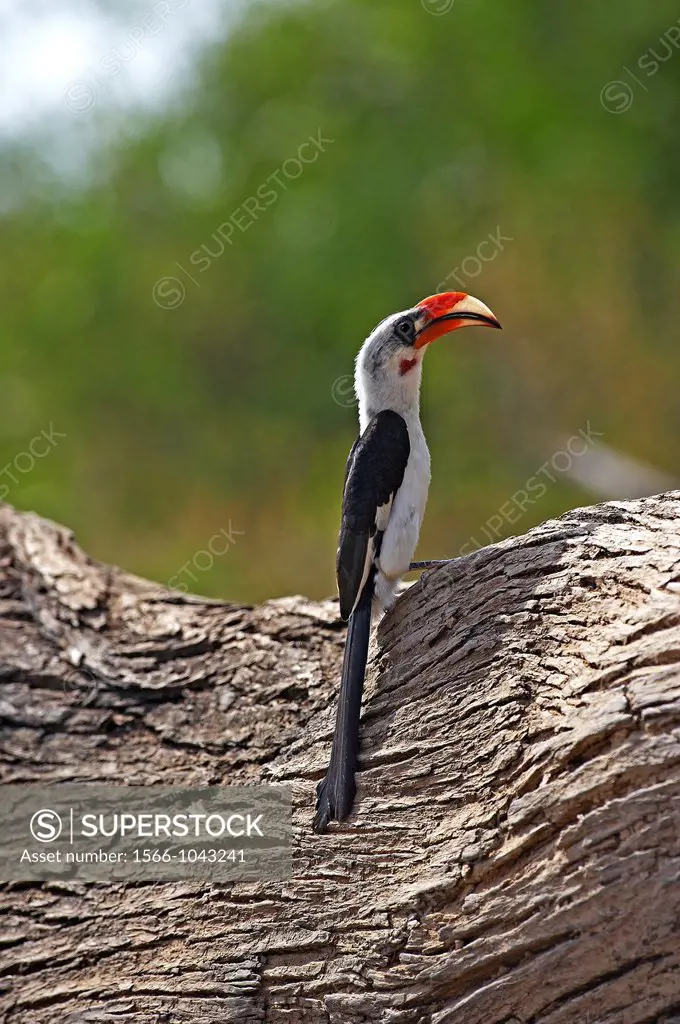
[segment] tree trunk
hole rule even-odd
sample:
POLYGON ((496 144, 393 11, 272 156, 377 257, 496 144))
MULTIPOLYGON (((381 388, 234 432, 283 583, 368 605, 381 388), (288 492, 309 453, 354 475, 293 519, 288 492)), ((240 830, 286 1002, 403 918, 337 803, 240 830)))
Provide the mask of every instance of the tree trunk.
POLYGON ((335 603, 289 598, 252 608, 182 595, 89 560, 63 527, 0 506, 0 659, 3 779, 7 782, 89 782, 201 786, 264 781, 291 784, 294 808, 294 874, 290 883, 18 884, 3 886, 1 1020, 9 1024, 224 1024, 230 1022, 533 1024, 680 1022, 680 491, 659 496, 577 510, 528 533, 431 570, 402 597, 377 631, 364 701, 358 801, 351 821, 320 837, 311 832, 315 784, 323 774, 329 753, 344 632, 335 603))

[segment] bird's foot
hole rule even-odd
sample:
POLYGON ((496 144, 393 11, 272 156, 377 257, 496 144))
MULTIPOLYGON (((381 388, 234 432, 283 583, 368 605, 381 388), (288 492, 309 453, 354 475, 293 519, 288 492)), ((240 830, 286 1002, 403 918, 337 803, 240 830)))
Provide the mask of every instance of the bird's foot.
POLYGON ((330 767, 327 776, 317 786, 316 812, 313 822, 313 828, 315 832, 322 833, 326 831, 328 824, 332 821, 343 821, 351 812, 356 792, 356 786, 353 772, 348 774, 330 767))
POLYGON ((440 559, 420 561, 412 562, 409 567, 409 571, 418 570, 429 568, 439 565, 446 564, 455 560, 456 559, 451 558, 449 559, 440 559))

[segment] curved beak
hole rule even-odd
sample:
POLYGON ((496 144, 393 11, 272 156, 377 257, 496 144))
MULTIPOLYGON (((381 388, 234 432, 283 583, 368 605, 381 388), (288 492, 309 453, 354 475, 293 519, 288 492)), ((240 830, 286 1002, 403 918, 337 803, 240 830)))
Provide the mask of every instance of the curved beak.
POLYGON ((431 296, 418 303, 418 307, 423 308, 423 322, 417 333, 414 347, 421 348, 445 334, 466 326, 483 326, 500 329, 501 325, 490 309, 478 299, 466 293, 458 292, 448 292, 431 296))

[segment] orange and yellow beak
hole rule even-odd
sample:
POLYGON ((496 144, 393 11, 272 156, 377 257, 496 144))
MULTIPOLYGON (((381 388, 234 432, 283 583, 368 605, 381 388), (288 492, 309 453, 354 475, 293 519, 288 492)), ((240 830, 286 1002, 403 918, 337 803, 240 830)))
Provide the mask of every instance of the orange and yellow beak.
POLYGON ((419 302, 418 306, 424 310, 423 324, 419 329, 415 342, 415 348, 421 348, 445 334, 462 327, 478 325, 500 329, 501 325, 488 307, 477 298, 462 292, 446 292, 431 296, 419 302))

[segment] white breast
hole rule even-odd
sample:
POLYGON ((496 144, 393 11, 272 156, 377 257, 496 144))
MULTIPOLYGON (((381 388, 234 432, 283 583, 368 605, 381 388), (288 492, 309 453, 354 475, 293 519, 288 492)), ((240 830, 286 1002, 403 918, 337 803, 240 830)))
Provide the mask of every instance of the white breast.
POLYGON ((387 608, 393 603, 396 586, 409 567, 415 552, 426 505, 430 480, 430 455, 419 420, 412 421, 407 423, 411 449, 403 481, 392 504, 382 543, 379 561, 379 571, 376 578, 376 595, 382 607, 387 608))

